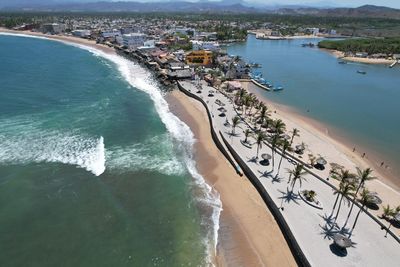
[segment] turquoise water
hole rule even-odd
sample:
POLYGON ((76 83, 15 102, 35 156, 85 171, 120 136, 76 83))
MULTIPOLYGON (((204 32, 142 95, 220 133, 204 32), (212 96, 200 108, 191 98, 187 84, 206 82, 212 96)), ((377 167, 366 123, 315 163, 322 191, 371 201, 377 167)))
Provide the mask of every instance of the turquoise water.
POLYGON ((385 66, 361 64, 357 63, 339 64, 337 59, 328 53, 317 48, 303 48, 300 44, 311 42, 317 43, 320 39, 304 39, 275 41, 257 40, 254 35, 249 35, 248 42, 240 44, 235 44, 228 47, 229 54, 238 55, 250 61, 262 64, 263 77, 275 84, 281 84, 286 89, 280 92, 270 92, 262 91, 263 95, 275 102, 293 107, 300 113, 327 125, 355 146, 365 148, 382 157, 382 160, 389 164, 396 174, 400 174, 400 163, 398 155, 400 151, 400 144, 398 140, 400 128, 400 67, 391 69, 385 66), (366 75, 356 74, 357 70, 367 71, 366 75))
POLYGON ((169 266, 206 265, 214 245, 216 221, 219 215, 219 203, 217 198, 196 172, 194 163, 191 157, 192 136, 190 130, 169 112, 161 93, 147 72, 140 67, 116 56, 108 58, 101 53, 86 50, 52 41, 11 36, 0 36, 0 253, 0 266, 169 266))

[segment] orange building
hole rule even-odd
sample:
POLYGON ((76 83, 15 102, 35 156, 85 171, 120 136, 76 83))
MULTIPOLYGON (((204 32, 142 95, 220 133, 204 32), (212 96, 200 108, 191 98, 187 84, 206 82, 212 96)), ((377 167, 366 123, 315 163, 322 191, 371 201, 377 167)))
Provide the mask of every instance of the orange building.
POLYGON ((189 52, 186 56, 186 64, 207 65, 211 65, 212 63, 212 52, 207 50, 200 50, 196 51, 193 51, 189 52))

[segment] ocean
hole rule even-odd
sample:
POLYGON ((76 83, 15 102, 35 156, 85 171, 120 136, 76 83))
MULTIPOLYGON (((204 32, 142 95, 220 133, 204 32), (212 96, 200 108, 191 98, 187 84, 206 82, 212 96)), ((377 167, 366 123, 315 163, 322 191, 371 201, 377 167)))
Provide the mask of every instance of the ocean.
POLYGON ((197 171, 193 155, 194 138, 190 129, 170 112, 162 89, 144 68, 121 57, 78 45, 69 45, 54 41, 16 36, 0 35, 0 247, 0 265, 5 266, 204 266, 212 264, 215 251, 221 205, 218 194, 211 189, 197 171))
MULTIPOLYGON (((398 102, 400 98, 400 67, 388 68, 388 66, 356 63, 338 64, 339 60, 327 52, 314 48, 302 47, 302 44, 311 42, 316 44, 322 39, 300 39, 275 41, 257 40, 254 35, 249 35, 246 43, 233 44, 227 48, 229 54, 241 56, 245 60, 262 64, 262 68, 255 70, 262 73, 264 78, 270 81, 275 85, 282 85, 285 89, 279 92, 268 92, 261 89, 260 93, 271 101, 293 108, 299 114, 313 119, 326 126, 334 137, 342 141, 344 140, 351 150, 354 146, 359 153, 367 152, 367 156, 372 155, 379 164, 382 160, 393 176, 398 177, 400 173, 400 163, 398 155, 400 151, 400 143, 398 139, 400 128, 400 106, 398 102), (365 71, 365 75, 357 73, 358 70, 365 71)), ((396 184, 400 184, 399 179, 396 184)))

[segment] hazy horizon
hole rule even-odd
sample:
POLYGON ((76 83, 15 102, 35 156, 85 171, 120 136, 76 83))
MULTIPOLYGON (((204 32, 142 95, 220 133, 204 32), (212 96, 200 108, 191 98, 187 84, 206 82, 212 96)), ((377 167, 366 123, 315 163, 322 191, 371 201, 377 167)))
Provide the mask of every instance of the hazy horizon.
POLYGON ((171 2, 175 1, 198 2, 221 2, 236 3, 240 2, 252 5, 276 6, 289 5, 316 6, 314 7, 356 7, 364 5, 371 5, 384 6, 394 8, 400 8, 400 1, 396 0, 383 0, 379 1, 375 0, 352 0, 350 4, 348 0, 305 0, 303 1, 291 0, 234 0, 230 1, 224 0, 2 0, 0 6, 14 6, 20 4, 28 4, 32 5, 39 4, 45 4, 81 2, 96 2, 103 1, 116 2, 120 1, 131 2, 171 2))

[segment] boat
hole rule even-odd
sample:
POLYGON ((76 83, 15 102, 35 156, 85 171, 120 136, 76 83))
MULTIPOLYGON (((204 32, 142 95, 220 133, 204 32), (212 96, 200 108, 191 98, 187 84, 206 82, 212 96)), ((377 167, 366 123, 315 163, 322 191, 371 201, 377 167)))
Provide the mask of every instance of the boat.
POLYGON ((277 86, 272 88, 273 91, 280 91, 284 89, 284 87, 279 85, 277 86))
POLYGON ((339 61, 338 64, 347 64, 347 62, 343 61, 339 61))
POLYGON ((362 74, 365 75, 366 73, 366 71, 358 70, 357 71, 358 74, 362 74))

